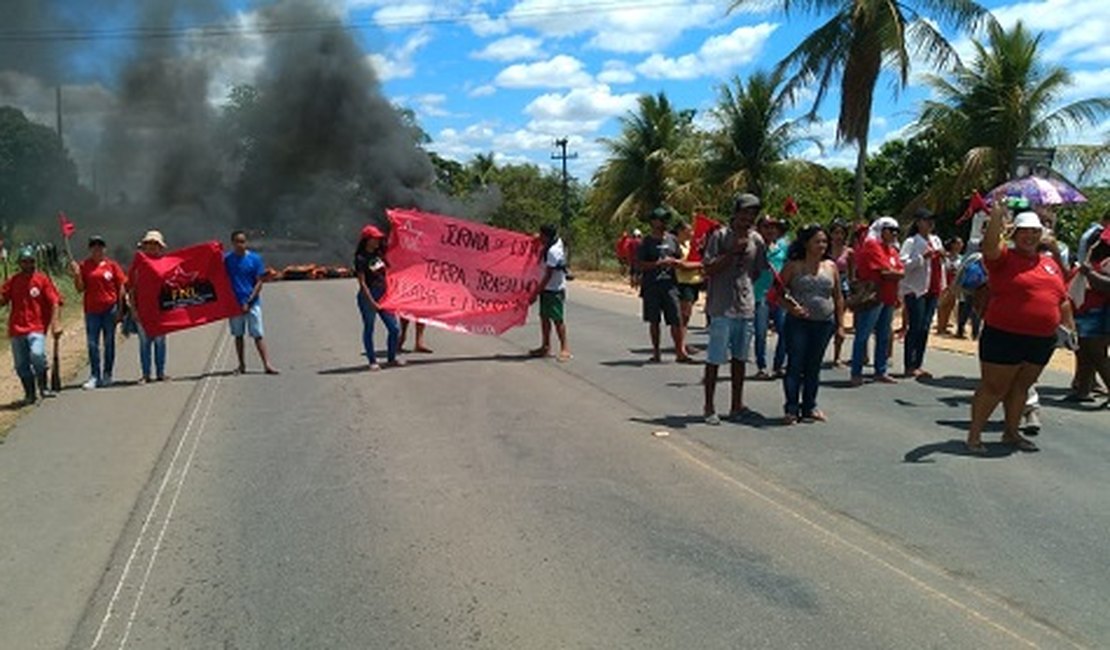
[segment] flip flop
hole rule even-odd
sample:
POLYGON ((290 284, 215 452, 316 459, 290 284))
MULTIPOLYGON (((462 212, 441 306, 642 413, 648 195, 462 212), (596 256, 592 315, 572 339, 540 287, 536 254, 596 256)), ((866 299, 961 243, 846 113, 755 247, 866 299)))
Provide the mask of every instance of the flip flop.
POLYGON ((986 455, 988 451, 985 445, 981 442, 975 444, 965 443, 966 450, 969 454, 981 456, 986 455))
POLYGON ((1016 440, 1002 440, 1003 443, 1025 452, 1035 452, 1039 451, 1039 447, 1030 440, 1023 438, 1016 440))

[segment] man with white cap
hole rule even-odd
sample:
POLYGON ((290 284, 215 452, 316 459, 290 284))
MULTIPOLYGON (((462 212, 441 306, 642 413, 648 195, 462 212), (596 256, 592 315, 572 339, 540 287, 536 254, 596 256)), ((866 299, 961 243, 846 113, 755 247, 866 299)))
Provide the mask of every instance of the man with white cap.
POLYGON ((17 257, 20 271, 8 279, 0 289, 0 306, 10 305, 8 329, 14 365, 24 390, 24 405, 30 405, 36 402, 36 381, 42 397, 51 397, 55 394, 48 389, 46 381, 47 364, 45 347, 47 329, 52 332, 56 341, 62 335, 61 312, 62 299, 51 279, 45 274, 36 270, 36 256, 33 248, 27 246, 20 250, 17 257))
MULTIPOLYGON (((151 337, 147 335, 139 318, 135 294, 138 269, 133 264, 129 271, 128 290, 128 296, 131 312, 135 317, 138 328, 140 351, 140 362, 142 374, 141 383, 149 383, 152 378, 152 351, 153 353, 153 368, 156 374, 153 376, 159 381, 165 381, 168 377, 165 372, 166 356, 166 336, 151 337)), ((165 238, 159 230, 148 230, 138 243, 139 251, 148 257, 161 257, 166 247, 165 238)))

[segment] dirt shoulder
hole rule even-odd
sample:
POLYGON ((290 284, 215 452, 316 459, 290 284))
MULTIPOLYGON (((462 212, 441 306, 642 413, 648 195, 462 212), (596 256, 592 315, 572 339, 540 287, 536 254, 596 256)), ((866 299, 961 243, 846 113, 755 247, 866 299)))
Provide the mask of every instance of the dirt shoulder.
MULTIPOLYGON (((590 271, 576 272, 574 284, 625 295, 635 296, 638 292, 630 286, 627 278, 611 272, 590 271)), ((937 335, 934 331, 929 338, 928 348, 972 356, 977 356, 977 341, 970 339, 959 339, 951 334, 937 335)), ((1047 366, 1052 370, 1067 374, 1074 371, 1074 355, 1066 349, 1058 349, 1047 366)), ((695 309, 699 311, 703 304, 701 299, 695 309)), ((896 314, 895 327, 899 325, 900 317, 896 314)))

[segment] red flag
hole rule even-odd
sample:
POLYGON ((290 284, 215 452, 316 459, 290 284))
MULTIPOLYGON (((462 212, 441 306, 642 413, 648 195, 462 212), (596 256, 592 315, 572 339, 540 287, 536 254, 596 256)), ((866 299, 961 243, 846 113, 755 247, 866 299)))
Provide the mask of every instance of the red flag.
POLYGON ((76 227, 74 223, 68 219, 65 213, 60 210, 57 215, 60 229, 63 238, 68 239, 75 233, 76 227))
POLYGON ((989 212, 989 207, 984 198, 976 190, 969 201, 968 207, 956 223, 960 224, 974 216, 978 212, 989 212))
POLYGON ((708 236, 720 227, 720 223, 699 213, 695 215, 693 232, 691 246, 691 251, 688 260, 696 262, 702 260, 702 255, 708 236))
POLYGON ((139 320, 147 335, 156 336, 221 320, 242 313, 225 268, 222 247, 218 242, 209 242, 166 253, 160 257, 151 257, 137 252, 129 272, 130 280, 134 285, 139 320))
POLYGON ((538 290, 545 271, 541 258, 543 251, 542 243, 535 237, 449 217, 409 210, 387 210, 392 225, 386 255, 389 265, 386 294, 381 302, 383 309, 442 328, 471 333, 496 335, 525 323, 532 298, 538 290))
POLYGON ((799 209, 793 197, 789 196, 785 199, 783 210, 788 215, 793 216, 798 215, 799 209))

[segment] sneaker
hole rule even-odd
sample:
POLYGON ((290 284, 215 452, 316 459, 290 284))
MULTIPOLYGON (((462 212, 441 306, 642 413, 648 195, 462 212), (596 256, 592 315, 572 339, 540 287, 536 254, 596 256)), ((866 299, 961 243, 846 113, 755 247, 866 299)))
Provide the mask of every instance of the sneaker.
POLYGON ((52 390, 44 388, 40 390, 41 398, 53 398, 57 396, 57 393, 52 390))
POLYGON ((91 390, 97 388, 99 385, 98 380, 94 377, 90 377, 87 381, 82 384, 82 390, 91 390))
POLYGON ((110 375, 106 375, 100 382, 99 387, 105 388, 113 386, 113 380, 110 375))
POLYGON ((1026 435, 1033 436, 1038 435, 1041 429, 1041 423, 1039 419, 1038 409, 1029 409, 1024 413, 1021 425, 1021 429, 1026 435))
POLYGON ((719 426, 721 423, 721 418, 715 413, 712 413, 705 415, 704 420, 707 425, 715 426, 719 426))

